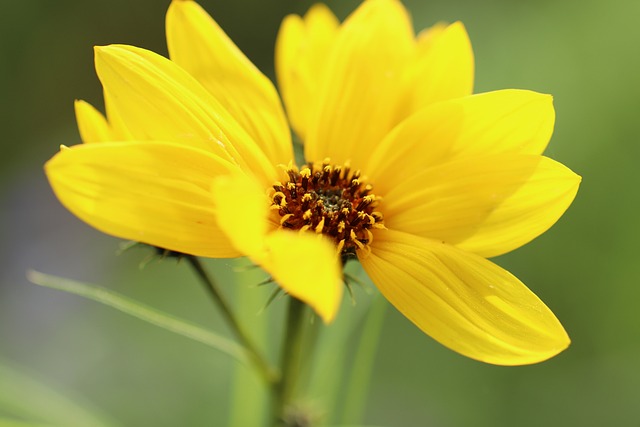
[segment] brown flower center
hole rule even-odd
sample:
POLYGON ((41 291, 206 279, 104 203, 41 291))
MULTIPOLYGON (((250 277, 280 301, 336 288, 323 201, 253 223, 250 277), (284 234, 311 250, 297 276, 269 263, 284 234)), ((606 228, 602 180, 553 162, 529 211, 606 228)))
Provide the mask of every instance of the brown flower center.
POLYGON ((348 164, 341 166, 331 165, 328 159, 321 164, 310 163, 300 169, 293 167, 288 168, 289 181, 283 184, 279 182, 273 185, 275 192, 272 196, 272 209, 276 210, 280 216, 280 223, 283 228, 304 231, 313 231, 324 234, 334 240, 344 261, 358 250, 369 250, 368 245, 373 239, 371 228, 384 228, 382 214, 375 210, 380 199, 372 193, 373 187, 362 180, 360 170, 352 171, 348 164))

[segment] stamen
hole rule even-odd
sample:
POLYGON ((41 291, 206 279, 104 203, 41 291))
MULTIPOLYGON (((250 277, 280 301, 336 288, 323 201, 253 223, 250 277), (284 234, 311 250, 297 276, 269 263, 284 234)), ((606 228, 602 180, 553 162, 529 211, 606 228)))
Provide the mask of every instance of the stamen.
MULTIPOLYGON (((305 190, 303 191, 307 191, 309 178, 311 175, 311 171, 310 169, 306 167, 302 169, 300 173, 301 177, 301 187, 305 190)), ((306 193, 305 196, 307 195, 306 193)))
POLYGON ((341 170, 343 169, 339 166, 335 166, 337 167, 334 167, 332 174, 331 173, 330 184, 332 186, 336 186, 338 181, 340 178, 341 170))
POLYGON ((370 230, 366 229, 364 230, 367 235, 367 243, 370 244, 373 242, 373 234, 370 230))
POLYGON ((287 183, 287 188, 286 188, 289 192, 291 196, 292 199, 296 199, 297 198, 297 194, 296 185, 294 181, 290 181, 292 182, 287 183))
POLYGON ((286 206, 287 203, 285 194, 281 191, 277 191, 272 197, 273 202, 279 207, 282 206, 286 206))
POLYGON ((283 225, 287 222, 287 220, 294 216, 292 215, 294 214, 287 214, 283 216, 280 221, 280 224, 283 225))
POLYGON ((351 172, 350 164, 333 165, 327 157, 321 164, 308 163, 299 170, 291 163, 284 169, 290 179, 285 184, 277 182, 272 186, 275 191, 271 197, 273 209, 279 212, 281 226, 301 232, 310 232, 321 233, 334 240, 341 258, 355 256, 356 251, 362 251, 363 256, 370 252, 369 244, 373 241, 372 229, 384 228, 382 212, 374 211, 381 199, 373 194, 373 186, 367 183, 360 170, 351 172))
POLYGON ((368 195, 369 196, 365 196, 357 207, 356 209, 359 210, 361 210, 365 208, 371 204, 374 200, 374 196, 368 195))

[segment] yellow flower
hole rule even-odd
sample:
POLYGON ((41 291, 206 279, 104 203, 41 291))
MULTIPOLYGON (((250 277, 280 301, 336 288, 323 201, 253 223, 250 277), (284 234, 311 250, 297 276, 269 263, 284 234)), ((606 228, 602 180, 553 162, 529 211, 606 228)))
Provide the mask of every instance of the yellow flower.
POLYGON ((541 155, 551 137, 555 116, 550 96, 522 90, 505 90, 472 95, 473 53, 463 24, 439 25, 415 37, 406 9, 396 0, 367 0, 341 24, 325 6, 315 5, 304 17, 288 16, 282 24, 276 47, 277 76, 287 114, 271 81, 256 69, 212 19, 195 2, 173 0, 166 18, 170 60, 143 49, 119 44, 96 48, 96 69, 105 91, 106 117, 81 100, 75 106, 83 144, 62 150, 45 165, 48 178, 62 204, 84 221, 109 234, 192 255, 211 257, 248 256, 267 270, 285 291, 309 304, 327 323, 335 317, 343 292, 340 260, 355 255, 384 296, 420 329, 448 347, 471 358, 495 364, 513 365, 540 362, 568 347, 570 338, 552 312, 517 278, 486 259, 514 250, 549 229, 574 199, 581 178, 562 165, 541 155), (304 143, 305 165, 294 166, 289 124, 304 143))

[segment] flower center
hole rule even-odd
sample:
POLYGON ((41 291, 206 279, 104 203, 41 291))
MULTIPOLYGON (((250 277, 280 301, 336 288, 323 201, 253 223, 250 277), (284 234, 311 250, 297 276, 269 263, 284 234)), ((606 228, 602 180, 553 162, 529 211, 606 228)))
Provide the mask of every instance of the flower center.
POLYGON ((348 164, 341 166, 331 165, 328 159, 321 164, 310 163, 300 169, 293 167, 286 169, 290 180, 283 184, 279 182, 273 185, 275 192, 272 196, 272 209, 276 210, 280 216, 280 223, 283 228, 304 231, 308 230, 323 234, 334 240, 344 262, 348 256, 355 254, 357 250, 369 250, 368 245, 373 239, 371 228, 384 228, 382 213, 375 210, 380 199, 372 193, 373 186, 363 181, 359 169, 352 172, 348 164))

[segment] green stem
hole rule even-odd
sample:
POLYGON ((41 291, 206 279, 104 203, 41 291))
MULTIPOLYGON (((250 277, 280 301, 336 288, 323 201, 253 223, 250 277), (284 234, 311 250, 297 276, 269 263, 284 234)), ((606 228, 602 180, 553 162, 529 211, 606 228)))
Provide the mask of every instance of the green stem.
POLYGON ((294 297, 290 297, 286 323, 286 327, 282 350, 281 369, 282 374, 280 382, 276 388, 275 405, 275 414, 277 418, 277 425, 281 425, 288 426, 286 411, 290 404, 297 385, 297 381, 300 377, 300 369, 302 362, 302 346, 304 335, 306 305, 302 302, 294 297))
MULTIPOLYGON (((234 291, 226 294, 232 299, 236 316, 241 319, 252 319, 251 328, 246 328, 254 343, 262 349, 264 354, 270 354, 272 345, 268 335, 272 329, 271 320, 273 310, 262 312, 258 318, 254 317, 263 309, 271 290, 264 286, 256 288, 255 284, 264 281, 264 272, 258 268, 247 268, 247 259, 234 260, 231 266, 235 273, 228 283, 224 290, 234 291)), ((273 419, 271 401, 275 387, 270 387, 262 381, 261 377, 255 375, 255 368, 246 364, 237 364, 234 368, 228 395, 230 412, 226 427, 266 427, 273 419)))
POLYGON ((279 376, 277 372, 268 363, 234 315, 229 304, 221 292, 213 279, 207 272, 198 258, 191 255, 186 255, 185 257, 191 265, 203 283, 217 305, 221 311, 223 316, 241 344, 244 348, 248 356, 266 383, 275 390, 280 383, 279 376))
POLYGON ((370 381, 382 327, 388 302, 379 294, 376 294, 369 309, 365 323, 353 362, 349 377, 346 383, 347 390, 345 394, 341 423, 345 424, 357 424, 361 423, 369 388, 370 381))

